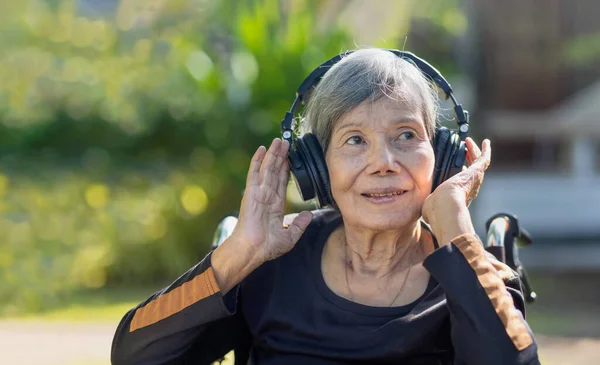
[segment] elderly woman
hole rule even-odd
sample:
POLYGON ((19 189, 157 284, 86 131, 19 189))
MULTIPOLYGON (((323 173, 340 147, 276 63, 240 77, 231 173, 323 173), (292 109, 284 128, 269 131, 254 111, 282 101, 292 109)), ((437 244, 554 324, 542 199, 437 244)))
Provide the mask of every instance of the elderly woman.
POLYGON ((289 179, 288 142, 275 138, 268 149, 260 146, 251 161, 237 225, 231 237, 168 287, 154 294, 124 316, 115 335, 112 350, 112 364, 207 364, 236 348, 236 360, 247 359, 252 364, 539 364, 534 337, 522 314, 525 308, 518 280, 510 269, 485 253, 473 227, 467 206, 476 195, 490 160, 490 143, 485 139, 481 150, 471 139, 467 139, 467 167, 431 192, 435 158, 431 140, 436 126, 436 91, 414 65, 382 49, 357 50, 333 66, 314 90, 307 106, 305 122, 317 137, 325 155, 335 206, 284 217, 287 184, 289 179))

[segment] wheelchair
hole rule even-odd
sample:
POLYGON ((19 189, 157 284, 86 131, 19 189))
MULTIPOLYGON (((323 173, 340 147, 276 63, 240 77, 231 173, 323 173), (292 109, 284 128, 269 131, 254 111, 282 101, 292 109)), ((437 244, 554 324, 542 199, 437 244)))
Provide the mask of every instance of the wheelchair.
MULTIPOLYGON (((520 225, 516 215, 509 213, 497 213, 488 219, 485 225, 487 234, 483 243, 485 250, 492 254, 499 261, 504 263, 516 272, 521 282, 524 296, 526 303, 533 303, 536 299, 537 295, 532 287, 526 270, 519 258, 518 253, 519 249, 529 246, 533 243, 532 237, 527 230, 520 225)), ((212 249, 216 248, 231 235, 238 221, 238 215, 236 211, 224 217, 219 224, 214 235, 212 245, 212 249)), ((230 353, 223 358, 212 364, 224 364, 227 357, 230 358, 230 353)), ((236 364, 239 362, 232 362, 228 359, 230 364, 236 364)))

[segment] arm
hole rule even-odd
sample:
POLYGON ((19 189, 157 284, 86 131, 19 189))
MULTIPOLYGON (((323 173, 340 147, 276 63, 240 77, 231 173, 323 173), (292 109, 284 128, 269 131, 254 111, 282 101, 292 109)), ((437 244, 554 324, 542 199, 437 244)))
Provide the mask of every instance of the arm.
POLYGON ((223 355, 244 341, 247 330, 243 319, 237 308, 238 283, 253 270, 248 264, 247 257, 238 251, 236 255, 231 255, 231 251, 240 245, 229 238, 223 245, 207 255, 201 262, 189 270, 166 288, 156 293, 126 314, 120 322, 113 340, 111 355, 112 364, 181 364, 189 356, 204 360, 196 363, 210 363, 223 355), (224 286, 228 289, 226 291, 219 289, 224 286))
POLYGON ((424 265, 443 288, 446 293, 452 330, 451 337, 455 352, 455 364, 499 364, 539 364, 536 345, 533 334, 524 318, 524 302, 519 283, 510 268, 487 255, 478 237, 471 233, 466 233, 452 239, 451 243, 439 248, 424 261, 424 265))
POLYGON ((251 161, 238 221, 232 234, 222 244, 197 265, 184 274, 168 287, 158 292, 126 314, 120 323, 113 340, 111 359, 113 365, 138 364, 183 364, 189 362, 210 361, 218 358, 243 340, 239 334, 247 332, 244 322, 237 310, 237 299, 240 282, 263 263, 283 255, 293 248, 313 218, 311 212, 303 212, 292 218, 290 223, 284 226, 284 219, 286 188, 289 177, 289 165, 286 158, 289 144, 275 138, 268 151, 262 146, 257 149, 251 161))
POLYGON ((451 337, 455 352, 455 364, 460 365, 476 365, 480 364, 493 365, 532 365, 539 364, 536 344, 532 332, 524 318, 524 302, 519 283, 513 276, 512 270, 487 255, 473 227, 472 221, 467 207, 476 196, 483 180, 484 173, 490 163, 491 151, 489 139, 483 142, 482 152, 472 139, 466 138, 468 167, 439 185, 426 200, 423 207, 423 216, 430 224, 441 246, 426 258, 423 265, 440 284, 446 293, 451 325, 451 337))

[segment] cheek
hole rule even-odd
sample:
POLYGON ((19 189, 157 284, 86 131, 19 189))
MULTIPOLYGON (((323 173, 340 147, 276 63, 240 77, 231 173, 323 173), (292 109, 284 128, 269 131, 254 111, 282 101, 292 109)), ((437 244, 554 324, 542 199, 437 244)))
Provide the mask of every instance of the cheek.
POLYGON ((360 162, 354 158, 347 156, 327 156, 326 159, 332 193, 350 190, 356 178, 357 171, 355 167, 360 166, 360 162))
POLYGON ((432 146, 427 145, 419 148, 411 155, 410 162, 410 168, 411 174, 419 187, 423 190, 429 192, 433 181, 433 177, 435 162, 435 158, 432 146))

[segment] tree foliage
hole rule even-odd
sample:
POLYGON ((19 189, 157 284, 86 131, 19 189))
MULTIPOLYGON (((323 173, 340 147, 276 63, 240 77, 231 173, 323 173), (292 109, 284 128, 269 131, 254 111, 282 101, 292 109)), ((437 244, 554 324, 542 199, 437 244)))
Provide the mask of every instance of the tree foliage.
POLYGON ((266 145, 279 133, 279 123, 294 97, 295 89, 309 72, 328 57, 356 46, 348 32, 340 23, 324 17, 325 7, 337 2, 310 0, 124 0, 120 1, 66 0, 30 0, 0 2, 0 243, 0 300, 3 313, 40 309, 59 303, 70 290, 83 287, 96 288, 112 283, 137 284, 172 279, 197 262, 207 251, 217 224, 224 215, 238 209, 250 157, 259 145, 266 145))
POLYGON ((335 25, 317 30, 314 23, 320 6, 316 1, 236 1, 230 0, 120 1, 115 8, 92 8, 94 1, 32 1, 4 3, 0 45, 0 162, 2 169, 0 177, 0 233, 2 245, 0 252, 0 300, 8 304, 3 312, 40 308, 60 302, 61 295, 76 287, 98 287, 114 282, 132 284, 176 277, 205 254, 221 216, 238 208, 250 156, 260 144, 267 144, 278 132, 278 123, 286 111, 303 76, 325 58, 350 46, 345 32, 335 25))

